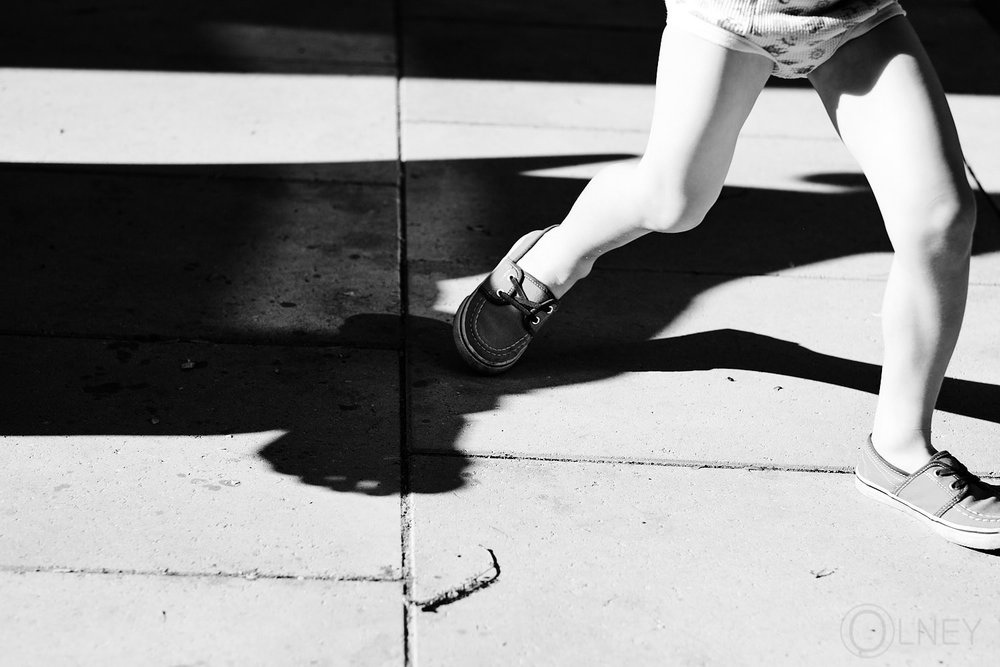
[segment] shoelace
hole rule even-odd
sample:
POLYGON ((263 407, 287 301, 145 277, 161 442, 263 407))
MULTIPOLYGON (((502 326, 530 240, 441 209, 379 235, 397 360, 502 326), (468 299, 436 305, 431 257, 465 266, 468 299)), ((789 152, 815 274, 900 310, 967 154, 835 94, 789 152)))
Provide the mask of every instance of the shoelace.
POLYGON ((971 485, 981 481, 977 476, 973 474, 960 462, 953 459, 951 464, 938 462, 933 474, 938 477, 954 476, 954 478, 950 485, 952 490, 964 493, 968 491, 971 485))
POLYGON ((516 308, 521 312, 525 322, 536 326, 541 322, 538 313, 544 310, 551 314, 554 310, 554 306, 558 300, 554 298, 547 299, 541 302, 534 302, 528 298, 522 286, 514 276, 508 276, 511 282, 514 287, 515 293, 512 295, 500 290, 496 291, 497 296, 516 308))

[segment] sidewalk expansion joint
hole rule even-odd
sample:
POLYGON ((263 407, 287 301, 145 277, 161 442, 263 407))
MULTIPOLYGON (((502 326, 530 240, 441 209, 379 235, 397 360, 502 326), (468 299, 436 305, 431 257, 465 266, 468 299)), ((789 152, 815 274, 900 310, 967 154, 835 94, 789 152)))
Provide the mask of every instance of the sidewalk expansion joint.
POLYGON ((299 581, 373 583, 401 583, 401 576, 360 575, 302 575, 260 572, 256 570, 233 572, 194 572, 174 570, 169 568, 154 570, 144 570, 109 568, 80 568, 53 566, 43 566, 33 567, 0 565, 0 573, 9 574, 59 574, 146 577, 169 577, 199 579, 241 579, 246 580, 299 581))
POLYGON ((409 359, 408 354, 409 332, 409 289, 407 195, 407 165, 404 159, 403 116, 403 93, 402 86, 405 74, 405 29, 402 0, 394 0, 393 5, 396 61, 395 104, 396 145, 397 257, 400 324, 398 346, 398 364, 399 400, 398 404, 399 446, 399 488, 400 569, 402 588, 401 610, 403 667, 413 667, 416 663, 416 631, 410 599, 413 583, 414 546, 413 541, 413 506, 410 485, 410 423, 411 409, 409 391, 409 359))
POLYGON ((853 474, 854 470, 853 466, 834 466, 783 464, 766 464, 731 461, 707 461, 683 459, 646 460, 611 457, 566 457, 503 453, 484 454, 466 452, 427 450, 414 452, 410 456, 421 456, 447 458, 458 457, 468 459, 561 463, 570 464, 599 464, 704 469, 743 470, 757 472, 821 473, 826 474, 853 474))

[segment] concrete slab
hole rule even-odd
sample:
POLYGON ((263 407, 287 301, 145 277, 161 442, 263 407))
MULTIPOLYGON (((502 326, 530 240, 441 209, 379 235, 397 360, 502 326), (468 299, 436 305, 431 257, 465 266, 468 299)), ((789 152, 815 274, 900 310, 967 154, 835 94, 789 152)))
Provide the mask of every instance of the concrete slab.
POLYGON ((316 581, 234 579, 4 572, 0 576, 0 634, 6 663, 21 666, 141 664, 156 665, 200 664, 253 665, 284 664, 389 666, 402 663, 401 584, 316 581))
MULTIPOLYGON (((444 123, 629 131, 648 133, 653 111, 654 89, 652 80, 634 84, 600 82, 526 81, 424 78, 407 76, 401 83, 401 105, 404 121, 408 123, 444 123)), ((837 136, 815 92, 810 89, 768 87, 762 92, 743 129, 742 136, 758 136, 837 140, 837 136)))
POLYGON ((396 353, 360 350, 93 341, 0 337, 2 376, 10 379, 0 403, 0 478, 0 566, 196 573, 255 573, 284 576, 395 577, 400 563, 399 522, 398 362, 396 353))
MULTIPOLYGON (((861 650, 880 651, 879 665, 936 661, 987 664, 1000 646, 1000 620, 984 592, 995 582, 995 556, 951 546, 888 509, 873 505, 854 490, 850 475, 677 469, 656 467, 481 460, 469 473, 470 486, 451 494, 419 497, 414 505, 415 580, 419 582, 439 576, 455 576, 456 555, 487 547, 495 551, 502 573, 493 585, 434 612, 415 615, 417 661, 437 665, 572 664, 582 662, 600 664, 727 663, 736 655, 747 664, 846 664, 861 650)), ((414 473, 433 470, 439 459, 416 457, 414 473)))
POLYGON ((423 122, 536 127, 549 127, 561 129, 597 129, 648 132, 653 110, 653 80, 634 84, 550 81, 521 81, 477 79, 445 79, 430 77, 406 76, 401 82, 401 113, 405 123, 419 123, 423 122))
MULTIPOLYGON (((881 342, 879 315, 883 284, 875 281, 774 277, 747 278, 599 271, 566 298, 561 313, 517 368, 499 377, 479 377, 465 370, 454 351, 447 323, 462 298, 473 289, 482 276, 415 275, 410 279, 413 314, 423 319, 414 332, 410 394, 415 415, 412 443, 415 451, 455 450, 483 455, 654 461, 693 461, 741 465, 845 469, 853 464, 856 449, 869 432, 880 370, 881 342)), ((941 401, 935 429, 939 444, 953 449, 979 471, 1000 471, 1000 459, 993 447, 1000 390, 995 383, 997 287, 977 286, 972 289, 968 317, 941 401)))
POLYGON ((394 76, 373 76, 95 71, 32 68, 0 70, 0 84, 5 102, 0 109, 0 162, 96 165, 143 165, 148 172, 155 165, 202 165, 202 171, 226 175, 233 171, 232 165, 273 165, 268 177, 292 176, 395 184, 397 175, 396 82, 394 76))
POLYGON ((0 208, 7 235, 0 254, 7 276, 0 287, 0 298, 6 306, 0 318, 3 331, 115 337, 140 335, 262 342, 340 342, 389 347, 398 345, 398 314, 397 197, 395 187, 293 182, 105 174, 82 170, 26 169, 0 170, 0 183, 7 194, 0 208))
POLYGON ((7 7, 17 19, 0 27, 0 60, 10 67, 50 67, 92 69, 331 73, 390 73, 395 65, 394 3, 390 0, 345 0, 333 6, 294 0, 277 5, 263 0, 225 0, 209 3, 181 0, 168 8, 141 0, 68 0, 42 5, 26 0, 13 0, 7 7))

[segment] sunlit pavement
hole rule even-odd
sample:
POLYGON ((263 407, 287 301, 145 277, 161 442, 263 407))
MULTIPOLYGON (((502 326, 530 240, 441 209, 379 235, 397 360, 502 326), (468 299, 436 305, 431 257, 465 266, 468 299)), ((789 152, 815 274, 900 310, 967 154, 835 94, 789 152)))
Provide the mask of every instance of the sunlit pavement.
MULTIPOLYGON (((775 664, 865 664, 992 664, 1000 646, 995 556, 952 546, 856 494, 849 473, 872 416, 881 354, 878 311, 891 252, 870 191, 808 87, 769 86, 746 125, 726 189, 705 224, 686 235, 650 237, 603 259, 515 371, 493 379, 466 373, 452 350, 449 323, 457 305, 519 235, 560 219, 584 183, 605 163, 636 159, 646 141, 662 7, 656 0, 514 3, 384 0, 180 3, 17 1, 0 30, 1 358, 5 388, 0 410, 0 665, 242 665, 775 664)), ((938 66, 956 117, 980 206, 967 321, 935 417, 938 442, 985 476, 999 476, 1000 314, 1000 35, 971 1, 920 0, 903 3, 938 66)))

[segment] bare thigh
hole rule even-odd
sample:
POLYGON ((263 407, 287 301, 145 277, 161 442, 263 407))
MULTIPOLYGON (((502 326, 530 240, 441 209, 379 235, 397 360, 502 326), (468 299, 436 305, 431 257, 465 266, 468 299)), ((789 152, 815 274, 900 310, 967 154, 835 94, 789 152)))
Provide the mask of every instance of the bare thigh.
POLYGON ((863 169, 881 209, 890 238, 898 252, 932 232, 941 232, 928 226, 948 223, 958 209, 971 207, 971 192, 965 174, 963 157, 954 123, 941 85, 927 55, 907 19, 898 17, 887 21, 868 33, 846 44, 828 61, 814 71, 810 78, 845 144, 863 169))
POLYGON ((663 194, 664 200, 682 208, 691 208, 695 218, 704 213, 717 197, 729 168, 739 132, 770 74, 771 62, 762 56, 727 49, 682 30, 668 26, 664 32, 659 58, 654 112, 648 145, 639 167, 639 179, 649 179, 648 185, 663 194))

